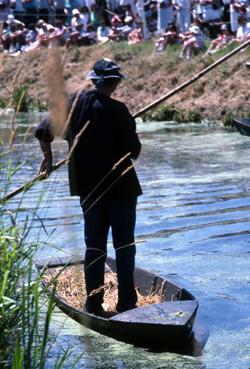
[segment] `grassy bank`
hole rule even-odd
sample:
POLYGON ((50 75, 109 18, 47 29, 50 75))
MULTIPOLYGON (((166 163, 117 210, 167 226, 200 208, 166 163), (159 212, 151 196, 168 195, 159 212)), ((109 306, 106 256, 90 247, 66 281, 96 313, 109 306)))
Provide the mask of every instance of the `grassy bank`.
MULTIPOLYGON (((120 86, 115 97, 127 103, 131 111, 135 113, 145 106, 178 86, 189 79, 219 58, 238 45, 233 43, 229 48, 211 56, 198 55, 190 60, 181 60, 179 56, 181 45, 170 46, 162 53, 154 53, 154 40, 150 40, 142 44, 131 46, 125 42, 113 43, 88 47, 61 49, 64 66, 63 71, 66 93, 71 93, 83 88, 90 88, 90 83, 85 78, 86 73, 90 70, 95 60, 104 57, 110 57, 120 64, 123 71, 128 77, 120 86)), ((246 115, 249 111, 249 101, 248 87, 246 82, 249 72, 245 64, 250 58, 250 49, 248 48, 229 59, 195 83, 159 106, 156 110, 151 112, 147 117, 160 120, 169 118, 181 121, 187 121, 192 120, 199 121, 203 119, 230 121, 230 117, 234 115, 246 115)), ((47 75, 50 68, 50 49, 41 49, 26 55, 21 55, 15 58, 5 55, 0 55, 0 62, 2 67, 1 80, 3 87, 0 101, 9 101, 11 93, 15 90, 16 86, 26 89, 25 100, 33 108, 44 109, 48 104, 48 80, 47 75), (19 76, 15 78, 16 72, 20 68, 19 76)))

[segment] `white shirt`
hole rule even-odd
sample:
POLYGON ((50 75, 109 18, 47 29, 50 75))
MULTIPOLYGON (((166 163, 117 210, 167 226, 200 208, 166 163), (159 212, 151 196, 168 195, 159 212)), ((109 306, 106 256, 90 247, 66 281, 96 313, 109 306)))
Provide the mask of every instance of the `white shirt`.
POLYGON ((86 16, 82 14, 81 14, 77 17, 74 16, 71 21, 71 24, 72 28, 76 29, 77 26, 82 25, 83 25, 83 29, 86 31, 87 30, 88 18, 89 17, 88 14, 86 16))
POLYGON ((240 41, 245 41, 248 36, 250 36, 250 22, 246 23, 245 25, 239 26, 238 31, 237 29, 236 39, 240 41))

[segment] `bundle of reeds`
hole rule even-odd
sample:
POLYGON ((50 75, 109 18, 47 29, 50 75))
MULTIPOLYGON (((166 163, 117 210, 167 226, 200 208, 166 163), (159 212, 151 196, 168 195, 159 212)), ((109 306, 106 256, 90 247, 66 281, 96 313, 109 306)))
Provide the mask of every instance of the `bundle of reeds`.
MULTIPOLYGON (((69 304, 78 309, 83 309, 87 295, 85 287, 85 283, 83 265, 52 268, 47 269, 43 276, 43 280, 47 286, 56 284, 56 294, 69 304)), ((92 295, 104 289, 104 301, 103 306, 106 311, 111 312, 115 312, 118 298, 118 291, 117 274, 110 270, 105 271, 105 284, 96 290, 92 291, 92 295)), ((147 295, 143 295, 139 292, 139 288, 137 288, 137 295, 138 299, 137 306, 144 306, 150 304, 162 302, 163 294, 160 289, 158 292, 152 292, 147 295)))

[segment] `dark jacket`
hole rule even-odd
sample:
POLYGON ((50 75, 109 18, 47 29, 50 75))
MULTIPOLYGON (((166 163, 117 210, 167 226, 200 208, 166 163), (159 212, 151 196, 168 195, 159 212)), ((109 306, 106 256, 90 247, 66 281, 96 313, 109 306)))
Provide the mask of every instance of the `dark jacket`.
MULTIPOLYGON (((79 96, 76 103, 65 138, 69 143, 70 148, 75 137, 86 123, 86 122, 91 121, 82 135, 74 151, 69 164, 69 179, 71 195, 77 195, 86 198, 95 187, 98 186, 89 200, 92 202, 99 196, 106 192, 101 200, 111 200, 113 201, 134 198, 142 193, 134 168, 121 177, 121 173, 132 164, 131 159, 128 158, 109 174, 103 182, 103 179, 116 163, 127 153, 131 152, 131 158, 136 159, 140 152, 141 145, 137 135, 135 121, 124 104, 105 95, 96 90, 82 92, 79 96)), ((36 138, 44 142, 51 142, 54 138, 48 117, 40 123, 35 133, 36 138)), ((72 103, 73 97, 69 105, 69 110, 72 103)))

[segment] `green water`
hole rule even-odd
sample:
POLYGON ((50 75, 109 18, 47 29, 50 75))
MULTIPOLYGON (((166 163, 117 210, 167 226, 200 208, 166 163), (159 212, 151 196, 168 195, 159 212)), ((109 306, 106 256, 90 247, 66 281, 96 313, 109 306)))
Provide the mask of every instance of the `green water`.
MULTIPOLYGON (((136 262, 137 266, 176 279, 193 293, 199 301, 200 305, 195 328, 199 337, 205 344, 201 354, 197 357, 165 352, 155 353, 116 341, 83 328, 57 310, 52 323, 52 337, 49 368, 59 350, 72 348, 73 352, 64 369, 68 367, 78 355, 82 356, 76 368, 91 369, 140 369, 250 369, 250 363, 250 213, 250 168, 247 161, 250 156, 250 138, 214 126, 182 125, 146 123, 137 125, 143 146, 140 158, 136 165, 144 193, 139 199, 136 234, 143 243, 138 244, 136 262)), ((61 168, 49 180, 38 184, 23 196, 19 195, 8 204, 8 209, 13 211, 18 205, 22 196, 22 211, 19 216, 19 221, 23 222, 26 214, 36 209, 41 192, 45 193, 37 211, 30 238, 39 240, 46 245, 39 250, 37 258, 47 258, 54 255, 67 255, 84 253, 83 232, 83 221, 77 198, 70 198, 68 190, 66 168, 61 168)), ((36 174, 41 157, 38 145, 31 134, 27 143, 22 145, 22 136, 27 126, 27 115, 19 118, 20 129, 15 149, 4 158, 25 163, 12 184, 13 189, 36 174)), ((66 145, 58 141, 54 145, 57 161, 66 155, 66 145)), ((7 119, 2 119, 0 123, 0 134, 6 133, 7 119)), ((40 117, 34 115, 28 119, 35 124, 40 117)), ((111 243, 108 254, 113 255, 111 243)))

